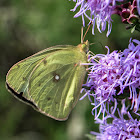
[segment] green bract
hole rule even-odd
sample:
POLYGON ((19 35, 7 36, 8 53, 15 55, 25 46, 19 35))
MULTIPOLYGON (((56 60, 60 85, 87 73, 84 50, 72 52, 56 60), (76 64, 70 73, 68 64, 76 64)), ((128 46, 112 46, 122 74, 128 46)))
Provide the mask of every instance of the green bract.
POLYGON ((86 67, 80 63, 86 63, 87 61, 86 51, 88 48, 88 41, 84 42, 86 43, 82 43, 77 46, 68 45, 51 47, 35 54, 15 64, 9 71, 6 77, 6 84, 8 88, 17 98, 26 103, 32 106, 33 108, 42 113, 57 120, 66 120, 69 114, 75 105, 79 97, 80 90, 86 73, 86 67))

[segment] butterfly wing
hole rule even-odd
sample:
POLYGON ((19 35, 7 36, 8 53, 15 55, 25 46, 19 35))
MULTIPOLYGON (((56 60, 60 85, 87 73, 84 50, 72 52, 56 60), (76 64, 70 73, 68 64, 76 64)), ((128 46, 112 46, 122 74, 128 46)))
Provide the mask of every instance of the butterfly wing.
POLYGON ((65 50, 61 50, 53 53, 42 60, 32 72, 29 82, 29 89, 28 87, 30 98, 31 96, 31 101, 38 107, 40 112, 57 120, 66 120, 73 107, 74 107, 79 97, 81 87, 86 73, 86 69, 85 66, 81 65, 81 63, 86 63, 87 59, 86 54, 85 52, 80 50, 80 48, 73 46, 72 48, 65 50))
POLYGON ((49 48, 39 52, 17 63, 13 66, 11 68, 8 72, 6 78, 6 83, 7 87, 15 97, 16 97, 22 101, 31 105, 35 107, 35 106, 30 100, 30 96, 29 98, 28 92, 29 78, 33 70, 38 64, 41 61, 46 57, 52 53, 56 52, 60 50, 65 50, 65 49, 73 47, 74 46, 66 45, 64 46, 59 46, 51 47, 49 48))
POLYGON ((19 99, 24 102, 29 104, 37 110, 57 120, 65 120, 68 116, 72 109, 75 105, 78 99, 81 87, 83 81, 85 76, 86 70, 85 66, 79 64, 84 63, 87 61, 86 53, 83 51, 85 47, 79 47, 82 45, 74 46, 67 45, 63 46, 57 46, 46 49, 31 56, 19 62, 12 67, 9 71, 6 77, 6 84, 9 90, 19 99))

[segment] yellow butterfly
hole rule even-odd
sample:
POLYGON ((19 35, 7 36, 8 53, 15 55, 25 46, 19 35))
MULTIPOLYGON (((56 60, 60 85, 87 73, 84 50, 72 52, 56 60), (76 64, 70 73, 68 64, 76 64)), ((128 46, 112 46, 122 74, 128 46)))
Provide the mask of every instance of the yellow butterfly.
POLYGON ((61 45, 48 48, 33 55, 15 64, 9 71, 6 77, 6 84, 8 88, 13 94, 14 96, 28 104, 38 111, 48 116, 57 120, 66 120, 71 111, 76 104, 78 100, 82 84, 84 80, 86 72, 86 67, 80 64, 87 62, 87 57, 86 53, 88 49, 89 45, 88 41, 80 44, 76 46, 70 45, 61 45))

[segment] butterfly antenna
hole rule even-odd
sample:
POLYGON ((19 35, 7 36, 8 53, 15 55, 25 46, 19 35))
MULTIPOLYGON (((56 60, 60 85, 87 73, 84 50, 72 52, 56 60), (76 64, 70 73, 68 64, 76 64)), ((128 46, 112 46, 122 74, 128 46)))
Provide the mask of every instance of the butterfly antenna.
POLYGON ((92 45, 96 43, 91 43, 88 45, 92 45))
POLYGON ((81 32, 81 43, 83 43, 83 27, 82 25, 81 32))
POLYGON ((82 37, 81 43, 84 42, 84 39, 86 35, 89 30, 90 27, 92 23, 91 21, 87 29, 85 35, 84 33, 84 37, 82 37))

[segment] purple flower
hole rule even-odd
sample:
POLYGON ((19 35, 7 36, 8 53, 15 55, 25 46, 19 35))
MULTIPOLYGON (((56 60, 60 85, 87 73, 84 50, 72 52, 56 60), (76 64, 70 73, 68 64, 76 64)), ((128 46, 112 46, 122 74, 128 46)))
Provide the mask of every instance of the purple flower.
MULTIPOLYGON (((81 89, 87 93, 83 96, 84 98, 87 94, 91 101, 91 97, 95 98, 94 99, 94 103, 91 104, 94 105, 93 111, 95 111, 95 119, 97 119, 99 117, 100 113, 107 113, 111 111, 107 110, 108 107, 109 109, 109 104, 112 102, 114 102, 114 108, 111 112, 113 113, 116 109, 117 103, 115 98, 114 97, 116 94, 117 93, 121 92, 122 82, 124 82, 119 80, 123 72, 121 68, 122 68, 121 61, 120 56, 121 58, 121 53, 114 51, 111 53, 109 53, 109 49, 107 46, 108 52, 106 55, 102 54, 98 54, 94 56, 91 55, 89 59, 89 65, 91 65, 89 68, 90 73, 89 71, 88 78, 86 84, 85 84, 82 86, 86 88, 81 89), (100 105, 100 109, 97 113, 97 109, 100 105), (99 59, 99 61, 94 61, 97 59, 99 59)), ((83 99, 82 97, 81 99, 83 99)))
POLYGON ((94 106, 92 112, 94 112, 95 118, 96 120, 100 115, 102 112, 103 114, 102 116, 104 121, 105 117, 109 117, 109 114, 114 114, 118 106, 118 103, 117 96, 120 96, 124 94, 126 97, 121 98, 123 99, 126 98, 132 102, 130 106, 131 106, 130 110, 132 110, 136 113, 138 110, 140 103, 140 41, 136 40, 131 41, 130 39, 130 45, 129 43, 128 49, 126 49, 122 52, 114 51, 111 53, 109 53, 109 49, 107 46, 108 52, 106 55, 102 54, 93 55, 89 55, 89 68, 88 70, 89 72, 86 84, 83 84, 83 87, 82 92, 84 91, 87 93, 80 99, 83 99, 87 95, 94 106), (92 101, 92 96, 94 99, 94 101, 92 101), (100 107, 99 111, 97 108, 99 108, 100 107), (127 92, 127 96, 126 95, 127 92))
POLYGON ((94 30, 95 24, 95 22, 99 31, 100 32, 105 31, 106 27, 106 23, 108 23, 108 26, 107 37, 110 33, 112 28, 112 24, 111 21, 112 23, 111 15, 115 13, 115 9, 116 1, 124 1, 122 0, 74 0, 72 1, 77 2, 73 10, 72 8, 72 11, 75 11, 80 5, 80 9, 79 11, 74 17, 76 18, 80 16, 82 16, 83 26, 85 26, 85 23, 84 16, 90 20, 89 24, 90 23, 92 22, 93 25, 92 32, 94 35, 94 30))
POLYGON ((123 52, 122 61, 121 59, 123 66, 122 64, 123 73, 120 79, 120 80, 124 81, 123 88, 123 89, 127 87, 129 87, 130 93, 130 99, 132 99, 132 102, 131 109, 134 108, 134 110, 136 113, 139 108, 140 102, 140 41, 136 40, 131 41, 130 39, 130 43, 127 50, 126 48, 123 52))
POLYGON ((137 7, 138 13, 140 16, 140 0, 137 0, 137 7))
POLYGON ((126 120, 122 118, 115 118, 112 122, 112 124, 104 123, 106 124, 100 124, 100 133, 92 132, 90 133, 97 136, 95 137, 99 140, 139 140, 140 138, 140 120, 139 122, 136 118, 135 121, 132 117, 130 120, 126 120))

